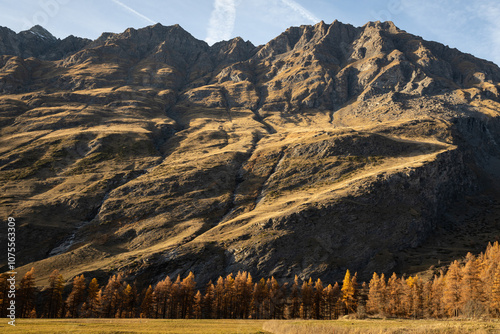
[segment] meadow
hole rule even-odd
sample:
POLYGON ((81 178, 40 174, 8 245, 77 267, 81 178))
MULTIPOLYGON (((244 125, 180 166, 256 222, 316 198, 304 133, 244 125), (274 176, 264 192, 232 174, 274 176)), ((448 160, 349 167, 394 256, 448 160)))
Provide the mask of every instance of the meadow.
POLYGON ((8 325, 6 321, 0 323, 0 332, 4 333, 41 334, 83 333, 98 334, 147 333, 190 334, 263 334, 267 333, 282 334, 348 334, 404 334, 444 333, 448 334, 477 333, 500 333, 500 321, 417 320, 382 319, 318 321, 309 320, 177 320, 129 319, 18 319, 15 327, 8 325))

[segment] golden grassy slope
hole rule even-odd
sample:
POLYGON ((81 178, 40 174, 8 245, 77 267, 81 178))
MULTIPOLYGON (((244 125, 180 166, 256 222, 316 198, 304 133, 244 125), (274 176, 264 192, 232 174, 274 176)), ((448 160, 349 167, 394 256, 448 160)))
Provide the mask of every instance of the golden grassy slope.
MULTIPOLYGON (((0 147, 1 215, 19 218, 20 274, 34 264, 40 284, 57 267, 67 279, 82 272, 105 276, 108 271, 125 271, 153 282, 167 273, 195 271, 203 281, 226 272, 252 268, 261 276, 321 276, 338 279, 349 266, 362 270, 394 270, 399 255, 425 241, 448 207, 460 194, 477 190, 474 183, 482 176, 481 184, 489 184, 489 177, 482 169, 496 169, 478 165, 482 158, 495 154, 487 129, 495 139, 498 110, 497 69, 487 62, 477 61, 398 30, 392 23, 370 23, 360 29, 336 23, 291 29, 262 48, 239 48, 241 39, 223 44, 215 55, 204 43, 174 32, 177 28, 156 26, 103 37, 85 49, 56 63, 5 57, 4 80, 13 85, 0 99, 0 147)), ((481 238, 482 248, 492 235, 487 233, 481 238)))

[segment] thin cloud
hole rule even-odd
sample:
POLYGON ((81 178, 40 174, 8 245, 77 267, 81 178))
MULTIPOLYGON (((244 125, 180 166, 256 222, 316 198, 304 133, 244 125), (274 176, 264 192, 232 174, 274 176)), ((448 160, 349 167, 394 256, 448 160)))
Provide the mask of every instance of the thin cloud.
POLYGON ((320 21, 321 20, 312 13, 295 1, 293 0, 281 0, 283 3, 302 16, 314 24, 320 21))
POLYGON ((222 40, 226 40, 230 39, 232 33, 234 28, 236 17, 236 6, 234 0, 215 0, 214 6, 214 10, 212 11, 207 32, 207 36, 205 40, 209 45, 222 40))
POLYGON ((491 44, 488 48, 490 57, 488 58, 500 66, 500 23, 498 20, 500 13, 500 4, 491 1, 479 7, 479 12, 484 14, 488 23, 488 29, 489 31, 488 38, 491 42, 491 44))
POLYGON ((132 8, 126 5, 120 1, 118 0, 110 0, 112 1, 123 8, 139 17, 148 22, 152 24, 156 24, 157 22, 142 14, 138 12, 132 8))
POLYGON ((412 19, 416 28, 420 31, 424 38, 436 40, 444 44, 448 44, 452 47, 458 47, 460 51, 470 53, 477 57, 483 58, 500 64, 500 23, 498 20, 500 13, 500 5, 497 0, 484 0, 476 2, 472 2, 464 0, 457 1, 453 0, 445 0, 438 2, 434 0, 424 0, 418 3, 406 1, 404 8, 404 13, 412 19))

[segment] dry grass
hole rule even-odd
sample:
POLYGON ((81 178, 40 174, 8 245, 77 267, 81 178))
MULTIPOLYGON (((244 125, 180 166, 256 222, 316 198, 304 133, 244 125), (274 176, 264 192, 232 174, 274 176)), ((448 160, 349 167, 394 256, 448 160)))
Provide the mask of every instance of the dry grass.
POLYGON ((231 334, 235 333, 246 334, 263 334, 270 333, 263 330, 262 328, 265 321, 251 320, 163 320, 141 319, 18 319, 15 327, 8 325, 7 319, 0 324, 0 332, 4 333, 41 334, 85 333, 98 334, 147 333, 188 334, 231 334))
POLYGON ((269 321, 264 324, 263 329, 271 332, 275 334, 342 334, 397 334, 439 334, 443 333, 448 334, 477 333, 477 334, 496 333, 500 333, 500 322, 472 321, 448 321, 426 320, 378 320, 370 319, 368 320, 348 320, 326 321, 269 321))
POLYGON ((319 321, 289 320, 159 320, 147 319, 18 319, 15 327, 8 325, 7 319, 0 324, 0 333, 38 333, 42 334, 83 333, 100 334, 115 333, 153 333, 184 334, 264 334, 268 333, 281 334, 379 334, 436 334, 440 333, 451 334, 474 333, 480 334, 487 333, 500 333, 500 321, 462 321, 412 320, 385 320, 377 319, 355 320, 319 321))

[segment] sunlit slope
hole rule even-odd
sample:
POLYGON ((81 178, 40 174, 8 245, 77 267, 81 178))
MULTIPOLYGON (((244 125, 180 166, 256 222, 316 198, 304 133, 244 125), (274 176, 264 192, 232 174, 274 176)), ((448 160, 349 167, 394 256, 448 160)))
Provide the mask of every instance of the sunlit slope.
MULTIPOLYGON (((482 234, 473 238, 482 246, 497 234, 491 212, 484 216, 484 206, 497 210, 500 152, 499 95, 500 69, 491 63, 406 33, 390 23, 372 22, 358 28, 337 22, 291 28, 265 45, 257 47, 239 38, 209 46, 177 26, 165 27, 159 25, 117 34, 106 34, 67 55, 50 60, 6 54, 0 57, 0 167, 2 216, 14 216, 18 222, 18 259, 21 273, 34 265, 41 284, 56 267, 68 278, 81 273, 103 277, 116 270, 153 282, 162 275, 195 272, 200 283, 232 271, 247 270, 255 276, 318 277, 338 281, 348 268, 362 275, 400 269, 410 257, 411 267, 421 269, 423 253, 432 261, 432 244, 439 240, 448 245, 464 230, 474 230, 475 221, 485 222, 482 234), (459 214, 461 207, 479 213, 473 218, 459 214)), ((466 239, 459 251, 449 255, 458 256, 472 247, 466 239)))

